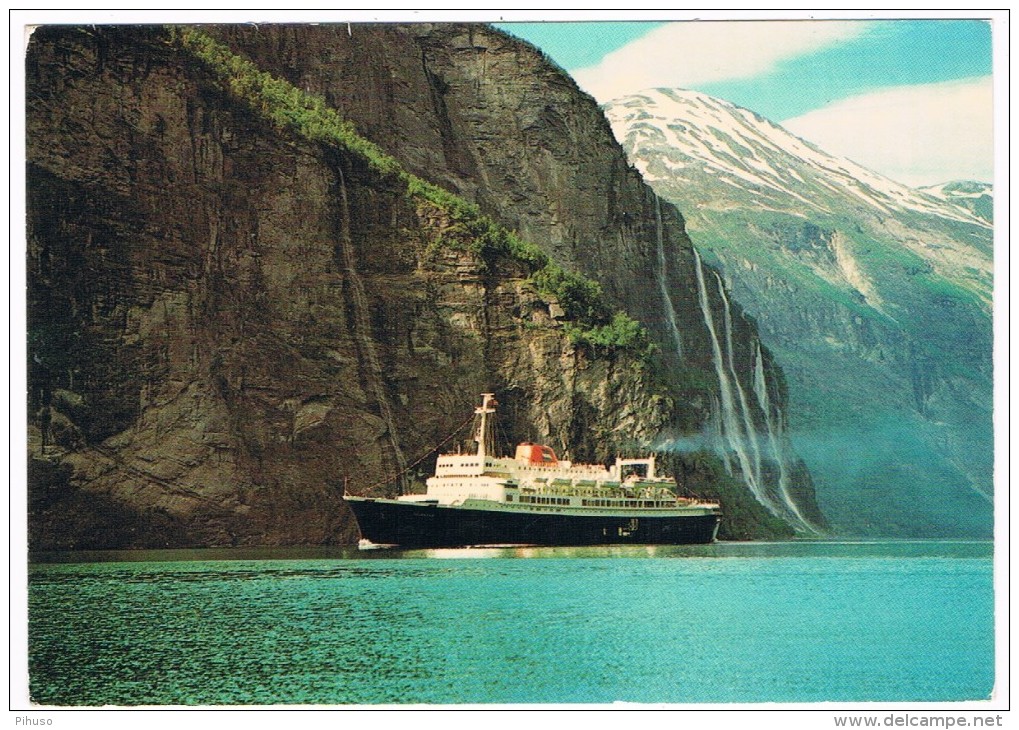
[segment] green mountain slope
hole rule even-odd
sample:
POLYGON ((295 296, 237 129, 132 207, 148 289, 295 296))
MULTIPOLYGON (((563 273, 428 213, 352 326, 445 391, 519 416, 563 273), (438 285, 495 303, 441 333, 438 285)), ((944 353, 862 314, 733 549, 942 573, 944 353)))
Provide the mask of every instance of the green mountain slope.
POLYGON ((904 187, 845 160, 832 157, 751 112, 698 93, 676 90, 659 90, 609 103, 605 109, 629 157, 659 194, 682 208, 694 245, 723 272, 727 284, 759 324, 762 340, 775 354, 789 381, 788 429, 794 445, 815 475, 820 505, 837 531, 852 534, 911 536, 990 536, 992 527, 992 231, 982 209, 986 188, 951 187, 964 201, 904 187))

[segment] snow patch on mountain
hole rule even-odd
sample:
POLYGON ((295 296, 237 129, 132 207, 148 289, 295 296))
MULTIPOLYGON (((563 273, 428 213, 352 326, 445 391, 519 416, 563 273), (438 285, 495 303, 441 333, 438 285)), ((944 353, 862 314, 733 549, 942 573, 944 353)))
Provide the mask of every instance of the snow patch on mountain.
POLYGON ((650 183, 680 170, 711 175, 722 181, 790 198, 819 211, 831 212, 823 197, 806 194, 818 186, 833 194, 850 196, 878 213, 891 214, 897 211, 911 211, 986 227, 991 224, 967 208, 950 201, 944 194, 928 190, 919 191, 888 179, 849 160, 833 156, 753 112, 696 91, 677 89, 654 89, 607 103, 604 109, 618 139, 631 154, 634 163, 650 183), (651 163, 658 154, 663 154, 664 168, 651 163), (642 154, 644 148, 655 150, 655 154, 642 154))
MULTIPOLYGON (((609 102, 603 109, 630 160, 658 192, 680 204, 688 213, 688 224, 693 230, 712 223, 716 215, 739 210, 749 215, 775 213, 822 221, 821 225, 835 229, 846 225, 882 238, 887 236, 934 268, 942 277, 973 292, 989 311, 992 302, 993 258, 991 251, 992 205, 989 188, 966 182, 918 190, 890 180, 847 159, 834 156, 751 111, 693 90, 656 89, 609 102)), ((832 274, 864 296, 867 303, 885 316, 892 316, 873 295, 867 295, 841 265, 842 272, 816 270, 823 279, 832 274)))
POLYGON ((960 180, 919 188, 920 192, 966 210, 991 224, 993 217, 993 186, 989 183, 967 180, 960 180))

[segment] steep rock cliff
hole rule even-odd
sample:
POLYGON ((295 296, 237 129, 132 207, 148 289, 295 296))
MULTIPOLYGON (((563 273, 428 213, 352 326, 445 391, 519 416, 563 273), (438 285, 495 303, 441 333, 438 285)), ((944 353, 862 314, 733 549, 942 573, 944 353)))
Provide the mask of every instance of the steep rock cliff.
POLYGON ((699 284, 697 263, 680 214, 657 198, 626 159, 600 109, 570 79, 534 49, 489 27, 421 24, 412 26, 222 27, 211 31, 245 56, 301 88, 320 94, 408 168, 478 203, 490 216, 539 244, 560 264, 596 279, 614 301, 651 328, 661 346, 665 366, 688 412, 681 427, 686 432, 719 422, 722 439, 709 435, 702 443, 722 453, 731 472, 743 478, 761 503, 807 531, 823 521, 814 504, 809 477, 789 449, 781 410, 786 398, 781 376, 758 339, 756 329, 710 272, 703 287, 699 284), (718 324, 715 333, 709 325, 708 311, 718 324), (761 361, 765 373, 757 377, 756 362, 761 361))
MULTIPOLYGON (((511 256, 479 253, 447 211, 408 195, 399 178, 377 172, 359 155, 282 130, 231 94, 221 80, 159 28, 44 28, 34 33, 27 62, 30 441, 33 448, 30 538, 34 547, 110 547, 135 545, 347 542, 355 537, 341 490, 390 492, 427 471, 429 461, 413 464, 457 428, 483 389, 500 393, 508 438, 540 438, 573 459, 606 459, 616 449, 650 445, 703 427, 710 413, 712 360, 688 240, 673 208, 660 205, 623 158, 597 108, 535 52, 487 29, 467 26, 213 28, 213 34, 272 74, 325 99, 407 169, 478 203, 485 212, 546 249, 558 263, 599 280, 611 301, 639 317, 664 344, 683 336, 683 350, 664 346, 665 375, 639 353, 579 345, 564 326, 557 303, 539 291, 526 265, 511 256), (662 311, 671 296, 676 302, 671 320, 662 311)), ((732 357, 750 374, 756 346, 753 326, 725 301, 731 319, 732 357)), ((774 529, 762 509, 750 503, 747 535, 774 529)), ((768 363, 773 398, 781 403, 780 379, 768 363)), ((813 510, 809 481, 801 480, 800 500, 813 510)), ((721 288, 706 304, 723 316, 721 288)), ((704 486, 694 467, 686 486, 704 486)))

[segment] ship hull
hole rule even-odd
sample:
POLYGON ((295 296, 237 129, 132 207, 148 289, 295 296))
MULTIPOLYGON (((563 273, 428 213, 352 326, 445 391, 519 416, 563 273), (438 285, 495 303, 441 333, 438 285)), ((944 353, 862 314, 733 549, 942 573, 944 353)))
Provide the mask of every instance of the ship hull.
POLYGON ((664 515, 634 514, 581 514, 561 512, 537 512, 479 509, 353 498, 346 500, 356 517, 363 539, 377 545, 394 545, 407 548, 452 547, 483 545, 525 545, 570 546, 609 544, 705 544, 715 540, 719 518, 717 514, 664 515))

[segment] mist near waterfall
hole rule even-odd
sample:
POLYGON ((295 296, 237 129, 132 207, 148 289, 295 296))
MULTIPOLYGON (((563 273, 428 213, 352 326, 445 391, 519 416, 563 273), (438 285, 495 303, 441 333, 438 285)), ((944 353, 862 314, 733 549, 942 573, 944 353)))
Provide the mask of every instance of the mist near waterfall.
POLYGON ((709 451, 714 452, 714 438, 706 434, 672 436, 666 437, 656 443, 652 450, 656 452, 663 452, 681 455, 691 454, 699 452, 709 451))

